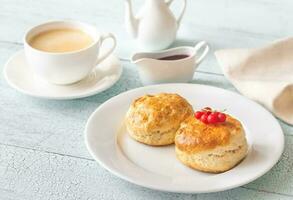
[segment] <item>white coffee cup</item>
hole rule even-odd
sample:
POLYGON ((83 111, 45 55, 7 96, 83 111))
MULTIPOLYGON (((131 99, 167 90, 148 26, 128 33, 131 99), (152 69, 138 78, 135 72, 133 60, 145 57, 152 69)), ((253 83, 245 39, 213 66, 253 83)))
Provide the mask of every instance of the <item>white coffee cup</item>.
POLYGON ((26 58, 30 66, 37 75, 43 79, 50 83, 57 84, 69 84, 74 83, 81 80, 87 76, 95 67, 112 53, 116 46, 116 40, 114 36, 110 33, 101 34, 95 27, 84 23, 71 21, 52 21, 36 26, 31 29, 25 34, 24 41, 24 46, 26 58), (61 28, 70 28, 79 29, 83 31, 93 38, 93 43, 87 47, 76 51, 66 52, 59 53, 42 51, 32 47, 29 43, 30 39, 40 33, 54 29, 58 29, 61 28), (102 55, 99 55, 100 50, 102 43, 107 39, 113 39, 113 46, 102 55))

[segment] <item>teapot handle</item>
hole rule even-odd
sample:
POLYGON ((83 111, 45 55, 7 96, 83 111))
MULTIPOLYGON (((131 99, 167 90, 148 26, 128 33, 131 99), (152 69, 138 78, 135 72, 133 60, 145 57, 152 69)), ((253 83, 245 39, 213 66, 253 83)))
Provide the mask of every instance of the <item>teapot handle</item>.
MULTIPOLYGON (((177 20, 177 26, 178 24, 177 30, 179 28, 180 24, 186 9, 186 0, 183 0, 183 6, 182 6, 180 14, 177 20)), ((166 0, 165 3, 168 5, 166 6, 170 6, 174 0, 166 0)))

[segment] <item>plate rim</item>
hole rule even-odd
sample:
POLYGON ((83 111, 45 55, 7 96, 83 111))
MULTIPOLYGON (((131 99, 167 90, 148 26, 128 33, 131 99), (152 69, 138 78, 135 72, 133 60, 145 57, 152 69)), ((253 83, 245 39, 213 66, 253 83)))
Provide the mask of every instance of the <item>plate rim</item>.
POLYGON ((95 95, 100 93, 110 88, 116 83, 119 81, 123 72, 123 67, 119 58, 115 54, 111 54, 110 57, 112 57, 117 61, 119 69, 118 68, 117 78, 115 79, 109 84, 105 87, 101 88, 102 89, 92 91, 81 95, 77 95, 59 96, 55 96, 39 95, 32 92, 30 92, 19 87, 10 80, 7 71, 9 67, 10 62, 18 56, 21 56, 18 54, 24 54, 24 49, 21 49, 16 52, 11 56, 9 58, 6 62, 3 70, 4 78, 10 87, 21 93, 26 95, 29 96, 42 99, 53 100, 66 100, 79 99, 95 95))
POLYGON ((285 138, 284 133, 278 121, 271 112, 270 112, 260 104, 238 93, 222 88, 203 84, 183 83, 169 83, 167 84, 159 84, 139 87, 121 93, 109 99, 100 105, 95 109, 87 120, 84 132, 84 138, 87 150, 97 163, 106 170, 119 178, 139 186, 155 190, 165 192, 178 193, 191 194, 212 193, 217 192, 224 191, 242 186, 256 180, 271 170, 277 163, 280 159, 283 154, 285 145, 285 138), (280 151, 278 157, 277 155, 270 166, 269 166, 264 170, 256 176, 240 183, 226 187, 210 190, 199 190, 195 191, 185 190, 169 190, 168 188, 160 187, 160 188, 152 186, 151 184, 147 184, 140 180, 135 180, 107 165, 102 162, 99 158, 92 150, 89 143, 89 126, 94 117, 99 110, 103 108, 106 104, 114 99, 118 98, 122 95, 144 89, 159 87, 175 86, 173 85, 179 85, 183 86, 185 85, 189 86, 192 85, 196 85, 201 87, 214 88, 227 92, 245 99, 251 103, 255 104, 255 105, 260 107, 265 112, 277 123, 277 127, 280 131, 281 141, 280 151))

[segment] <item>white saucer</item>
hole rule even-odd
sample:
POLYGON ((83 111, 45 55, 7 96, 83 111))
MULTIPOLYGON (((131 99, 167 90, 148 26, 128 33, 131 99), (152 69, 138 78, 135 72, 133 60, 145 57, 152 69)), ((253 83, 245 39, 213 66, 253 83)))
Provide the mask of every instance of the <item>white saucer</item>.
POLYGON ((104 61, 99 65, 98 69, 95 70, 84 79, 76 83, 69 85, 58 85, 50 84, 44 81, 34 74, 31 70, 26 60, 23 49, 11 57, 6 64, 4 70, 4 75, 9 85, 24 94, 40 98, 61 100, 68 99, 73 99, 87 97, 101 92, 109 88, 116 83, 119 79, 122 73, 123 69, 117 57, 112 55, 104 61))
POLYGON ((270 170, 276 163, 282 154, 284 146, 284 136, 279 124, 275 118, 266 110, 261 106, 254 102, 238 94, 222 89, 205 85, 189 84, 165 84, 139 88, 117 95, 98 107, 88 120, 85 131, 85 141, 89 151, 99 164, 115 175, 135 184, 153 189, 172 192, 191 193, 203 193, 221 191, 237 187, 248 183, 258 178, 270 170), (231 114, 241 121, 244 127, 249 145, 249 152, 245 159, 238 165, 232 169, 224 173, 214 174, 205 173, 190 169, 177 160, 175 154, 174 145, 162 147, 152 147, 139 143, 130 138, 125 128, 121 125, 131 102, 142 95, 149 94, 159 93, 166 92, 177 93, 187 99, 191 104, 195 110, 208 106, 220 110, 227 109, 227 113, 231 114))

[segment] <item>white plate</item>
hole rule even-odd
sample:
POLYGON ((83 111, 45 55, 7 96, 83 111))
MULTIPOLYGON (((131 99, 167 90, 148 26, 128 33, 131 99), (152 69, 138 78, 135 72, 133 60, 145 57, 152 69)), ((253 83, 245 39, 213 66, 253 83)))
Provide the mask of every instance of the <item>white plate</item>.
POLYGON ((222 89, 205 85, 189 84, 167 84, 144 87, 129 91, 112 98, 99 107, 91 116, 86 124, 85 137, 87 147, 92 156, 97 160, 99 164, 117 176, 128 181, 138 185, 153 189, 172 192, 191 193, 201 193, 221 191, 237 187, 248 183, 256 179, 264 174, 274 166, 282 154, 284 146, 284 137, 281 129, 276 119, 266 110, 261 106, 254 102, 238 94, 222 89), (227 112, 239 119, 243 124, 245 129, 249 145, 249 152, 246 158, 238 165, 234 168, 224 173, 218 174, 212 174, 199 172, 191 169, 183 165, 175 158, 174 145, 163 147, 152 147, 136 142, 129 137, 123 126, 123 119, 131 102, 138 97, 147 94, 161 93, 159 92, 166 92, 177 93, 183 96, 192 104, 195 110, 208 106, 217 109, 227 109, 227 112))
POLYGON ((104 61, 99 65, 98 69, 94 70, 89 76, 82 80, 74 84, 62 86, 63 85, 58 85, 50 84, 42 80, 37 76, 31 70, 29 66, 26 61, 23 49, 11 57, 6 64, 4 70, 4 74, 7 81, 9 85, 17 90, 22 93, 32 96, 41 98, 61 100, 68 99, 73 99, 87 97, 101 92, 109 88, 116 83, 119 79, 122 73, 122 67, 119 60, 116 56, 112 55, 104 61))

